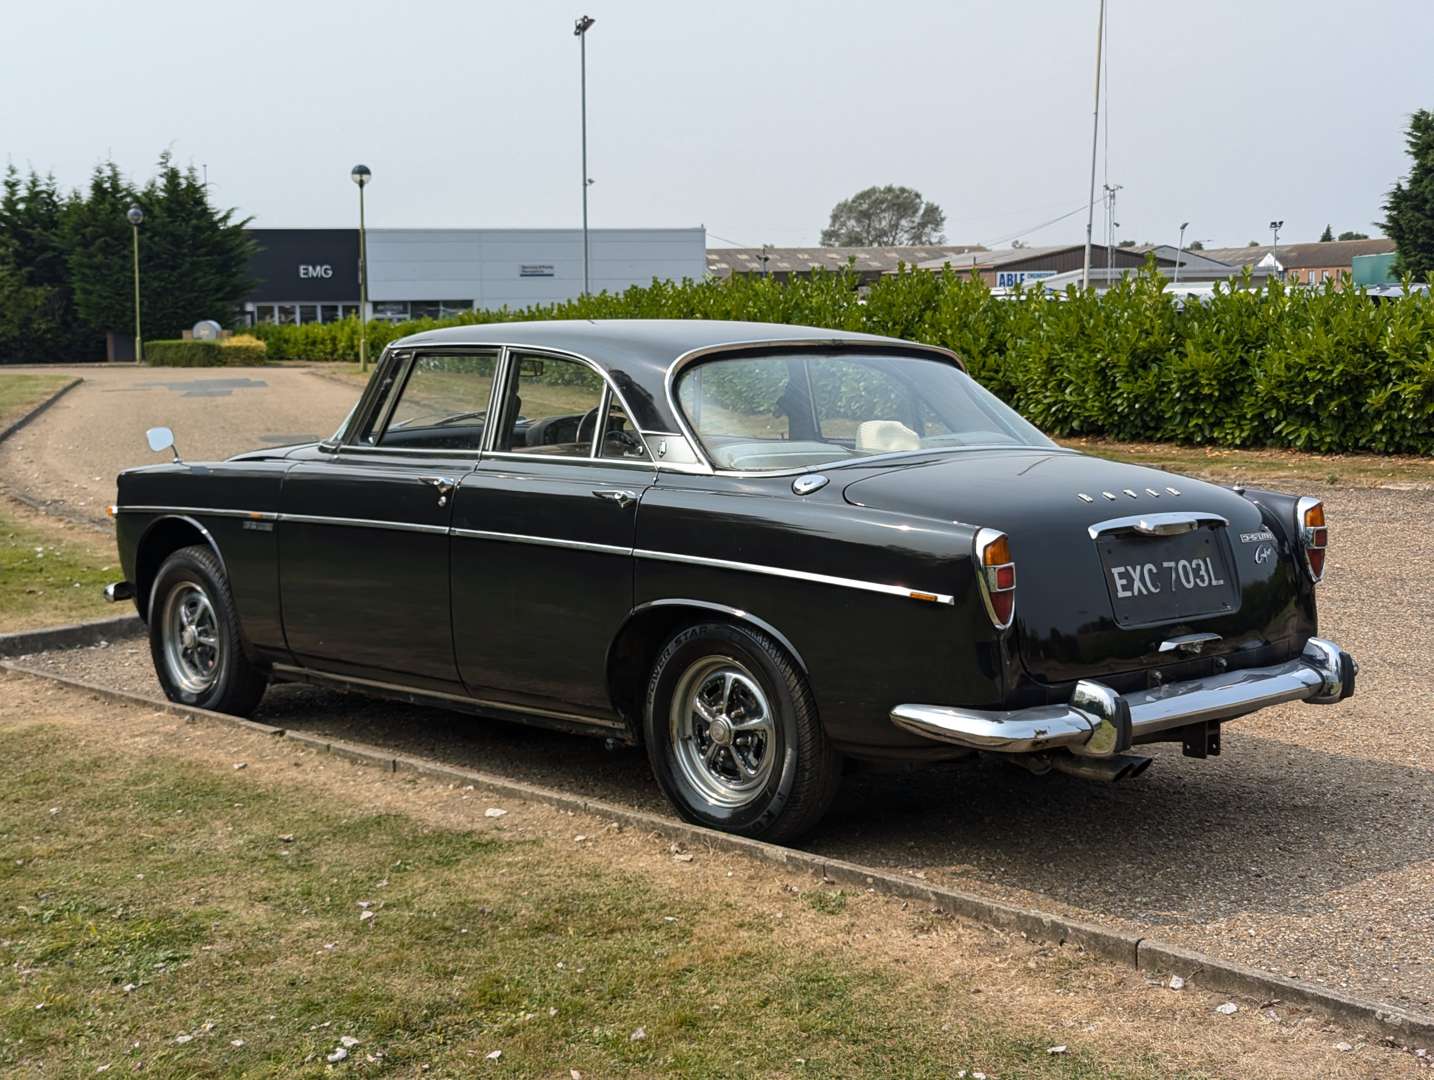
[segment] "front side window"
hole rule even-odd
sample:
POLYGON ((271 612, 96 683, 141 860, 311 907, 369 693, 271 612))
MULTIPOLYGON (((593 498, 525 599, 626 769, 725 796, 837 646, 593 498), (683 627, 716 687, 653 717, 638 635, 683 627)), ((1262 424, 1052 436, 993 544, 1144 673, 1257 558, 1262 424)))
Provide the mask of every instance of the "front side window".
MULTIPOLYGON (((421 353, 414 359, 380 434, 366 440, 372 445, 394 448, 476 451, 481 449, 497 365, 496 351, 449 354, 421 353)), ((385 410, 382 406, 375 422, 382 422, 385 410)))
POLYGON ((563 457, 591 457, 604 386, 602 378, 593 368, 579 361, 540 355, 514 353, 510 364, 509 395, 504 407, 504 427, 499 436, 497 449, 508 452, 563 457))
POLYGON ((856 351, 805 350, 709 359, 683 372, 677 383, 678 403, 714 465, 720 468, 757 471, 805 468, 883 453, 997 445, 1050 447, 1055 444, 949 361, 931 357, 856 351))

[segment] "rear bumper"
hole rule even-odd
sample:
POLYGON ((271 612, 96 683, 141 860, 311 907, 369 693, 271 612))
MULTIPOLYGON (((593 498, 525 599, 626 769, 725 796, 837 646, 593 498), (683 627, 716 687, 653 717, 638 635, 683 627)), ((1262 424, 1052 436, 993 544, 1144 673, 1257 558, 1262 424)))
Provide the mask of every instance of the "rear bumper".
POLYGON ((936 705, 902 704, 891 710, 890 720, 902 729, 941 742, 992 752, 1021 753, 1064 748, 1077 755, 1102 757, 1124 752, 1133 744, 1170 729, 1234 718, 1273 705, 1297 700, 1326 705, 1352 695, 1358 667, 1351 656, 1331 641, 1311 637, 1299 658, 1273 666, 1232 671, 1122 695, 1100 682, 1084 679, 1076 685, 1069 703, 1005 711, 983 711, 936 705))

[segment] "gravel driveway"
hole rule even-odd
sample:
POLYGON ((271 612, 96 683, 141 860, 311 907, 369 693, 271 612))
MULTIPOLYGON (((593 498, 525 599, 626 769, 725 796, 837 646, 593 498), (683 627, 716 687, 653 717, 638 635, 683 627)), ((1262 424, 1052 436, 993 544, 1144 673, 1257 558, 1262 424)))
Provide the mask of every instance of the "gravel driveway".
MULTIPOLYGON (((1362 664, 1358 696, 1335 708, 1289 705, 1228 725, 1222 758, 1187 761, 1174 746, 1146 747, 1157 763, 1138 780, 1108 788, 1061 776, 1038 778, 993 761, 903 772, 857 772, 848 777, 834 810, 807 846, 833 856, 904 870, 937 882, 1104 921, 1294 976, 1367 994, 1420 1011, 1434 1011, 1434 687, 1422 669, 1434 654, 1434 492, 1325 489, 1333 536, 1329 577, 1321 589, 1322 632, 1350 649, 1362 664)), ((330 432, 357 396, 353 390, 310 371, 289 368, 180 370, 85 368, 86 382, 0 449, 0 476, 21 494, 101 522, 117 467, 156 460, 144 444, 143 429, 162 422, 174 428, 182 454, 199 459, 330 432)), ((267 697, 260 716, 282 726, 383 745, 651 809, 665 809, 640 751, 604 749, 600 742, 307 688, 281 686, 267 697)), ((158 693, 144 642, 30 658, 31 664, 146 693, 158 693)))
POLYGON ((46 373, 80 375, 86 380, 54 405, 43 417, 0 445, 0 476, 13 492, 35 503, 98 522, 105 522, 104 507, 115 499, 115 474, 121 469, 165 460, 148 450, 143 433, 152 426, 171 426, 181 455, 198 460, 222 458, 244 450, 320 438, 334 432, 357 398, 360 391, 303 368, 144 368, 127 366, 44 367, 46 373))
MULTIPOLYGON (((1434 653, 1434 544, 1425 523, 1434 512, 1434 493, 1326 490, 1333 535, 1330 576, 1322 587, 1322 631, 1348 647, 1362 662, 1358 697, 1336 708, 1286 705, 1228 726, 1221 758, 1187 761, 1173 745, 1149 747, 1157 762, 1140 780, 1105 787, 1062 776, 1038 778, 993 761, 903 772, 863 772, 849 775, 831 815, 806 846, 845 859, 906 870, 936 882, 1111 923, 1223 956, 1427 1012, 1434 1008, 1434 697, 1422 667, 1434 653)), ((259 717, 281 726, 376 744, 651 809, 664 809, 640 751, 603 749, 601 742, 308 688, 282 687, 270 692, 259 717)), ((145 643, 31 657, 27 663, 146 693, 157 693, 145 643)))

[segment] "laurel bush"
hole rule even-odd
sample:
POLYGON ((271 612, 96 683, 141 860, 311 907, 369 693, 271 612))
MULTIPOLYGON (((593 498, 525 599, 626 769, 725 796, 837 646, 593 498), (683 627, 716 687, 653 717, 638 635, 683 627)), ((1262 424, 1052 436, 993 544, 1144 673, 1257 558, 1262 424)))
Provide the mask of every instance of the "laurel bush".
MULTIPOLYGON (((1275 446, 1314 451, 1434 452, 1434 299, 1417 291, 1379 302, 1354 287, 1293 288, 1275 280, 1256 287, 1248 277, 1221 285, 1209 299, 1183 302, 1166 291, 1164 277, 1150 267, 1098 296, 1070 288, 1060 295, 1034 290, 997 298, 977 277, 953 272, 904 271, 878 280, 862 293, 850 272, 822 272, 788 282, 752 277, 677 283, 662 281, 546 306, 471 312, 450 319, 368 324, 370 355, 399 337, 440 326, 543 319, 718 319, 796 324, 889 335, 947 347, 964 357, 973 376, 1052 436, 1081 435, 1226 446, 1275 446)), ((333 324, 256 327, 271 359, 357 360, 360 325, 353 318, 333 324)))

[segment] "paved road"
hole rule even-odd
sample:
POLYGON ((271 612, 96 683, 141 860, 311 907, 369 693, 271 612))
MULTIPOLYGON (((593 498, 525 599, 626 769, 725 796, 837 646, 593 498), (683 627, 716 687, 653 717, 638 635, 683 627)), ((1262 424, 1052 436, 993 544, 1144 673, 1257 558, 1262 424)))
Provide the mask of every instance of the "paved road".
POLYGON ((13 491, 41 504, 57 504, 67 511, 102 523, 105 506, 115 500, 115 475, 120 469, 162 460, 148 450, 143 434, 150 426, 167 425, 174 429, 180 454, 195 460, 220 458, 248 449, 322 437, 334 431, 358 396, 358 390, 306 369, 277 367, 182 369, 87 366, 73 369, 47 366, 44 371, 82 376, 85 381, 54 405, 45 415, 0 446, 0 477, 13 491))

